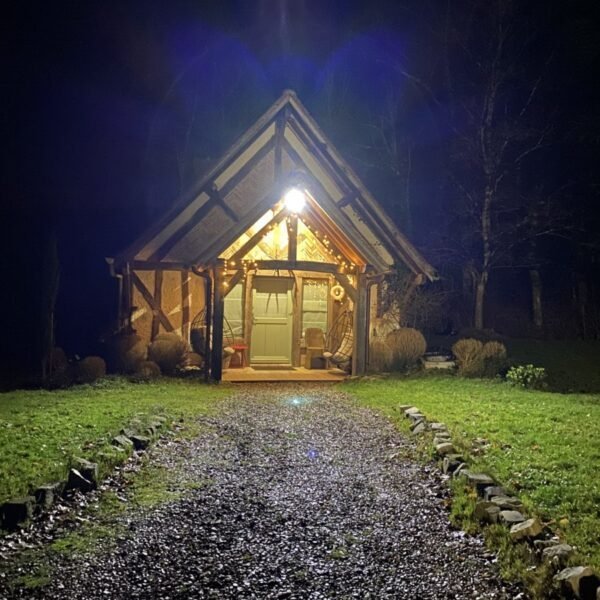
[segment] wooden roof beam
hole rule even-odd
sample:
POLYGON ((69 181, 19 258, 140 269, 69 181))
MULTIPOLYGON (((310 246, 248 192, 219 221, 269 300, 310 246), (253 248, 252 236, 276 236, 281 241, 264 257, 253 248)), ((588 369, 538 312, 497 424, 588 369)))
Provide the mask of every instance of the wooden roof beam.
POLYGON ((284 220, 289 213, 286 209, 282 209, 266 224, 258 231, 238 250, 226 261, 229 262, 238 262, 243 259, 245 255, 255 247, 270 230, 284 220))

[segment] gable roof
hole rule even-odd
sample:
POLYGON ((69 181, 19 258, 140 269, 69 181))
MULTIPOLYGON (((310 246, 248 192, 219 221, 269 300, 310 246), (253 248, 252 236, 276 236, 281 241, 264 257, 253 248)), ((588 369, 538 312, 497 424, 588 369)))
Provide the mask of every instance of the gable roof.
POLYGON ((144 262, 170 264, 204 266, 209 264, 280 201, 284 191, 291 185, 301 185, 312 199, 310 216, 319 227, 338 230, 338 235, 345 238, 364 262, 379 271, 385 271, 395 263, 402 262, 416 274, 421 274, 432 280, 436 278, 435 270, 399 230, 314 121, 293 91, 287 90, 231 147, 212 169, 203 176, 165 215, 149 228, 126 250, 117 257, 117 262, 144 262))

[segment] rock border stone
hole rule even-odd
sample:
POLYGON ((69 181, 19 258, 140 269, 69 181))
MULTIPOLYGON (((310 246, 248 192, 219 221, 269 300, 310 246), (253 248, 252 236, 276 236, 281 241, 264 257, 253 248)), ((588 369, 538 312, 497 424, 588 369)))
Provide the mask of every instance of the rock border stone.
MULTIPOLYGON (((72 461, 65 480, 41 485, 30 495, 9 499, 0 505, 0 528, 9 531, 14 531, 28 522, 35 516, 48 511, 58 499, 73 491, 78 491, 84 494, 95 490, 98 486, 99 467, 97 463, 76 456, 72 461)), ((151 443, 155 441, 160 437, 162 432, 170 429, 168 419, 161 415, 152 415, 145 424, 137 418, 132 419, 127 427, 123 428, 112 440, 113 447, 128 457, 132 452, 142 452, 148 449, 151 443)))
POLYGON ((526 515, 523 511, 523 504, 518 497, 511 496, 487 474, 472 471, 454 445, 447 425, 441 422, 429 422, 419 408, 413 405, 398 405, 396 409, 411 421, 410 429, 414 435, 423 435, 429 433, 432 437, 433 449, 443 476, 447 478, 463 479, 471 487, 478 497, 474 510, 474 516, 482 525, 501 524, 507 527, 510 539, 515 544, 528 544, 537 566, 543 565, 554 570, 553 580, 562 598, 573 598, 599 600, 600 596, 600 576, 589 566, 565 567, 566 563, 574 553, 576 549, 566 543, 561 543, 559 537, 536 517, 526 515))

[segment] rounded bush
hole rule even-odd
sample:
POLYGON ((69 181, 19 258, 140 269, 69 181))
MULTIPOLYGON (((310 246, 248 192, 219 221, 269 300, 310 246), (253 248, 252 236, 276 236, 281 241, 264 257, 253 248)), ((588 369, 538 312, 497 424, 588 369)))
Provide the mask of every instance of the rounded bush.
POLYGON ((100 356, 88 356, 80 361, 77 365, 77 381, 81 383, 92 383, 106 375, 106 363, 100 356))
POLYGON ((155 379, 161 376, 161 372, 160 367, 156 363, 152 361, 146 360, 147 361, 142 361, 138 364, 135 375, 137 379, 144 380, 148 380, 155 379))
POLYGON ((184 363, 186 367, 202 367, 203 363, 202 357, 198 354, 194 352, 188 352, 185 357, 184 363))
POLYGON ((414 366, 425 353, 427 345, 423 334, 419 331, 413 328, 402 328, 390 332, 386 337, 386 342, 391 354, 391 365, 394 370, 406 370, 414 366))
POLYGON ((507 368, 507 351, 505 345, 496 341, 491 341, 484 344, 481 353, 484 364, 484 376, 494 378, 507 368))
POLYGON ((156 363, 164 374, 173 374, 177 368, 183 366, 188 349, 187 344, 177 334, 171 333, 165 333, 157 336, 153 342, 148 346, 148 359, 156 363))
POLYGON ((376 338, 370 343, 369 356, 369 367, 371 371, 379 372, 387 370, 392 362, 392 353, 388 345, 380 338, 376 338))
POLYGON ((470 339, 462 339, 456 342, 452 347, 452 351, 457 360, 458 371, 459 375, 470 377, 479 377, 483 375, 484 369, 484 360, 482 355, 483 349, 483 343, 479 340, 468 338, 470 339))
POLYGON ((126 373, 131 373, 135 372, 139 362, 146 360, 147 356, 147 344, 134 332, 129 334, 120 334, 114 337, 110 342, 112 359, 111 364, 117 372, 126 373))

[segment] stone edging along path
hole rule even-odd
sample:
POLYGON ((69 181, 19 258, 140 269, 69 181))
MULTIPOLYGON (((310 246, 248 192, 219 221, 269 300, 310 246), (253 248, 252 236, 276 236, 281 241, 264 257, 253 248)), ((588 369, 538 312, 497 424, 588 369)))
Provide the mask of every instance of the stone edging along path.
MULTIPOLYGON (((0 527, 6 530, 13 531, 30 521, 34 517, 49 511, 60 498, 78 492, 85 494, 98 488, 99 465, 83 458, 76 457, 72 459, 66 480, 49 483, 40 486, 30 495, 11 499, 0 505, 0 527)), ((147 449, 151 443, 159 438, 162 431, 169 428, 168 419, 163 416, 155 415, 149 418, 147 425, 136 419, 131 421, 128 427, 121 429, 120 433, 112 438, 112 445, 118 450, 122 452, 124 460, 134 451, 142 451, 147 449)))
POLYGON ((516 544, 529 544, 538 565, 545 564, 557 572, 553 578, 565 598, 579 598, 583 600, 600 600, 600 577, 588 566, 565 567, 567 561, 573 554, 575 549, 568 544, 560 543, 559 539, 549 527, 542 524, 536 516, 527 517, 524 513, 522 504, 519 498, 510 495, 488 475, 471 470, 463 456, 457 452, 446 424, 439 422, 429 422, 417 407, 410 405, 399 405, 396 409, 411 421, 410 428, 413 434, 422 435, 428 432, 433 433, 433 446, 443 474, 450 478, 462 480, 476 492, 478 499, 475 505, 474 516, 482 524, 502 524, 508 528, 511 541, 516 544))

